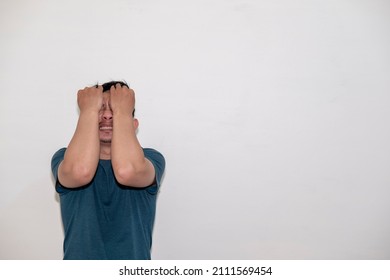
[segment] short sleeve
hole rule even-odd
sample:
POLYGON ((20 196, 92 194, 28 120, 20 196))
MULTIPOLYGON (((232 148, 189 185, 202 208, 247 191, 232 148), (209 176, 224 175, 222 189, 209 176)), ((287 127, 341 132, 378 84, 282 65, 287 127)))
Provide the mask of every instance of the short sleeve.
POLYGON ((148 148, 144 148, 144 154, 147 159, 153 164, 155 170, 156 182, 154 185, 148 187, 147 190, 150 194, 156 194, 158 191, 160 187, 162 178, 165 170, 165 160, 162 154, 159 152, 153 149, 148 148))
POLYGON ((56 191, 60 194, 67 192, 66 188, 62 187, 58 179, 58 169, 61 162, 63 161, 66 148, 63 148, 59 150, 53 155, 51 162, 51 167, 53 176, 55 180, 55 185, 56 191))

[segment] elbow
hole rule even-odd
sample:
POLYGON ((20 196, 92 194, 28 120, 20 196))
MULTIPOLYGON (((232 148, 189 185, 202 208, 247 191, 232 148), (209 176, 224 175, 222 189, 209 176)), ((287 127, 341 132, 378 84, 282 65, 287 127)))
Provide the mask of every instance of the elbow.
POLYGON ((77 181, 79 186, 83 186, 86 185, 91 182, 95 174, 95 170, 93 170, 84 166, 82 166, 76 167, 78 166, 74 167, 73 173, 76 181, 77 181))
POLYGON ((94 176, 94 171, 84 166, 77 166, 77 165, 67 170, 63 170, 62 176, 59 179, 61 183, 62 184, 66 187, 71 188, 75 188, 87 185, 91 182, 94 176))
POLYGON ((58 171, 58 180, 61 185, 68 188, 76 188, 84 186, 90 183, 93 179, 95 175, 97 166, 92 165, 79 162, 69 162, 65 160, 60 163, 58 171))
POLYGON ((114 168, 114 174, 116 179, 119 184, 126 186, 137 187, 136 180, 134 179, 138 176, 137 175, 136 169, 131 166, 127 166, 129 167, 122 167, 114 168))

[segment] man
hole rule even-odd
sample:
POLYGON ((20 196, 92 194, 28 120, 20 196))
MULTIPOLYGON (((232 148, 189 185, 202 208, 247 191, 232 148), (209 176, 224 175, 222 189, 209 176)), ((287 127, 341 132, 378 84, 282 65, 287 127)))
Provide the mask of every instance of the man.
POLYGON ((56 183, 56 191, 60 194, 61 213, 65 233, 64 246, 64 259, 151 259, 152 233, 155 215, 157 193, 165 167, 165 159, 157 150, 142 148, 136 136, 136 131, 139 125, 138 120, 134 118, 135 97, 134 92, 126 83, 114 81, 93 87, 87 87, 79 91, 77 99, 80 113, 75 132, 67 148, 61 149, 55 153, 52 159, 52 170, 56 183))

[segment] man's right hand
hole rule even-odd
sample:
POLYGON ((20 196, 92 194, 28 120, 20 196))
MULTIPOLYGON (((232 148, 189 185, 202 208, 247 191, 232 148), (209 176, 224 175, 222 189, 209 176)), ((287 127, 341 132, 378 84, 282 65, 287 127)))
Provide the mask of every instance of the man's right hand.
POLYGON ((80 109, 80 112, 91 110, 96 111, 98 112, 101 108, 103 104, 103 88, 102 86, 94 87, 96 86, 92 87, 87 87, 83 89, 78 91, 77 101, 80 109))

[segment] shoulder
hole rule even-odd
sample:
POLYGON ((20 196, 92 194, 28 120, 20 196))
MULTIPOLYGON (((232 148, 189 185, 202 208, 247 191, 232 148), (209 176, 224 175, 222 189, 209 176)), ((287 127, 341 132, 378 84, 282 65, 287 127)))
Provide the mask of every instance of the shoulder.
POLYGON ((67 148, 62 148, 57 151, 56 151, 52 157, 51 161, 52 167, 59 164, 62 160, 63 160, 66 149, 67 148))
POLYGON ((154 165, 155 169, 163 172, 165 168, 165 159, 163 155, 158 151, 154 149, 150 148, 143 148, 145 158, 146 158, 154 165))
POLYGON ((163 155, 158 151, 154 149, 150 148, 143 148, 144 153, 145 157, 149 159, 150 160, 162 161, 165 162, 165 159, 163 155))
POLYGON ((55 157, 62 156, 63 156, 67 148, 63 147, 64 148, 61 148, 54 153, 53 158, 55 157))
POLYGON ((158 190, 160 187, 163 175, 165 171, 165 159, 163 155, 158 151, 154 149, 150 148, 143 148, 145 158, 149 160, 152 164, 154 168, 155 174, 155 180, 154 184, 145 189, 151 194, 155 194, 159 191, 158 190))

